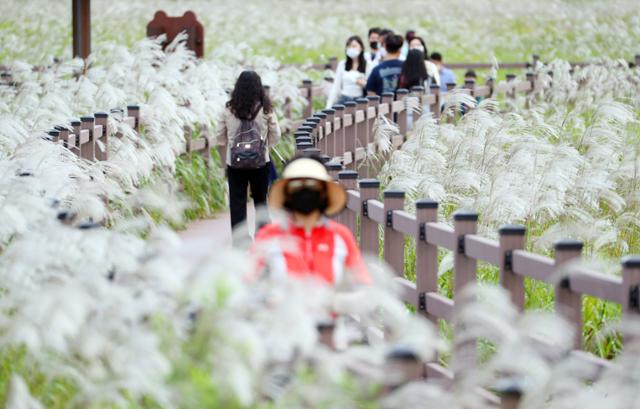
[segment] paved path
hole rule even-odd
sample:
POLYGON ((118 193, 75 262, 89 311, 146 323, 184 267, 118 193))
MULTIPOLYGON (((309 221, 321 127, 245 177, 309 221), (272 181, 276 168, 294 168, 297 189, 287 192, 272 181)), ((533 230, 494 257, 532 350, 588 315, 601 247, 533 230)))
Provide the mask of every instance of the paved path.
MULTIPOLYGON (((227 249, 231 247, 231 238, 230 215, 227 210, 210 219, 203 219, 192 222, 185 230, 178 233, 182 240, 182 246, 179 253, 192 262, 197 262, 212 252, 220 251, 222 249, 227 249)), ((254 223, 255 215, 251 203, 248 207, 248 217, 250 226, 254 223)))

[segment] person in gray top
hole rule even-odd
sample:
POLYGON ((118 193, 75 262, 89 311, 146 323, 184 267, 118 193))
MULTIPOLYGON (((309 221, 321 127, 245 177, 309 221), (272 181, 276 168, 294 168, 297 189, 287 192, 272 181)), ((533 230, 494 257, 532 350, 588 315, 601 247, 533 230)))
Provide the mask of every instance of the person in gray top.
POLYGON ((226 154, 227 174, 229 186, 229 201, 232 230, 246 220, 247 192, 249 186, 256 208, 266 205, 269 181, 269 168, 270 164, 269 149, 277 143, 281 136, 281 131, 274 110, 262 84, 260 76, 253 71, 244 71, 238 78, 224 111, 217 125, 216 141, 218 145, 226 147, 226 154))

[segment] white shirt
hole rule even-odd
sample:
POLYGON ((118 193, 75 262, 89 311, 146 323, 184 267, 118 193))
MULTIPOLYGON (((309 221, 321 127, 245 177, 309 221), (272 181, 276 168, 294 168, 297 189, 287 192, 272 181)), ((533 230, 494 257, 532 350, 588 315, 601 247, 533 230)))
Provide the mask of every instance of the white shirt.
POLYGON ((432 83, 439 85, 440 85, 440 78, 439 71, 437 67, 433 62, 426 60, 425 59, 425 64, 428 76, 433 79, 432 83))
POLYGON ((364 79, 365 83, 371 71, 373 64, 367 63, 364 74, 357 70, 345 71, 346 61, 340 61, 337 67, 333 82, 327 101, 326 107, 330 108, 335 104, 339 97, 343 95, 355 98, 362 97, 364 94, 364 86, 359 85, 357 82, 358 79, 364 79))

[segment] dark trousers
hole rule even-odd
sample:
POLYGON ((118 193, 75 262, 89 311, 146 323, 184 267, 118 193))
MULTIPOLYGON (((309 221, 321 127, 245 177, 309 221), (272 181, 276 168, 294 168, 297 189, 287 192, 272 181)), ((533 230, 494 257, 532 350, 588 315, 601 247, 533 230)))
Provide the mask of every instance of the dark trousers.
POLYGON ((237 169, 227 166, 227 172, 229 187, 229 199, 231 222, 232 229, 235 229, 237 225, 245 221, 247 212, 247 188, 249 185, 256 209, 266 204, 267 195, 269 183, 269 163, 265 166, 257 169, 237 169))

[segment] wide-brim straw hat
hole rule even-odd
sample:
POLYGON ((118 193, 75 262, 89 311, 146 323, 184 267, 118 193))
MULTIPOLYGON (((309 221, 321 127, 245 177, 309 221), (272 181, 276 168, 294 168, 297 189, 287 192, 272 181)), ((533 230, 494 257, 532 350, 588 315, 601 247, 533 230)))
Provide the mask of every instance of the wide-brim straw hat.
POLYGON ((303 178, 319 180, 326 182, 328 205, 324 213, 329 216, 334 215, 342 211, 346 204, 347 200, 347 194, 343 187, 334 181, 328 173, 326 168, 323 164, 316 160, 308 158, 299 158, 291 162, 285 167, 281 179, 275 182, 271 187, 269 194, 269 207, 276 209, 283 209, 286 196, 286 186, 289 180, 303 178))

